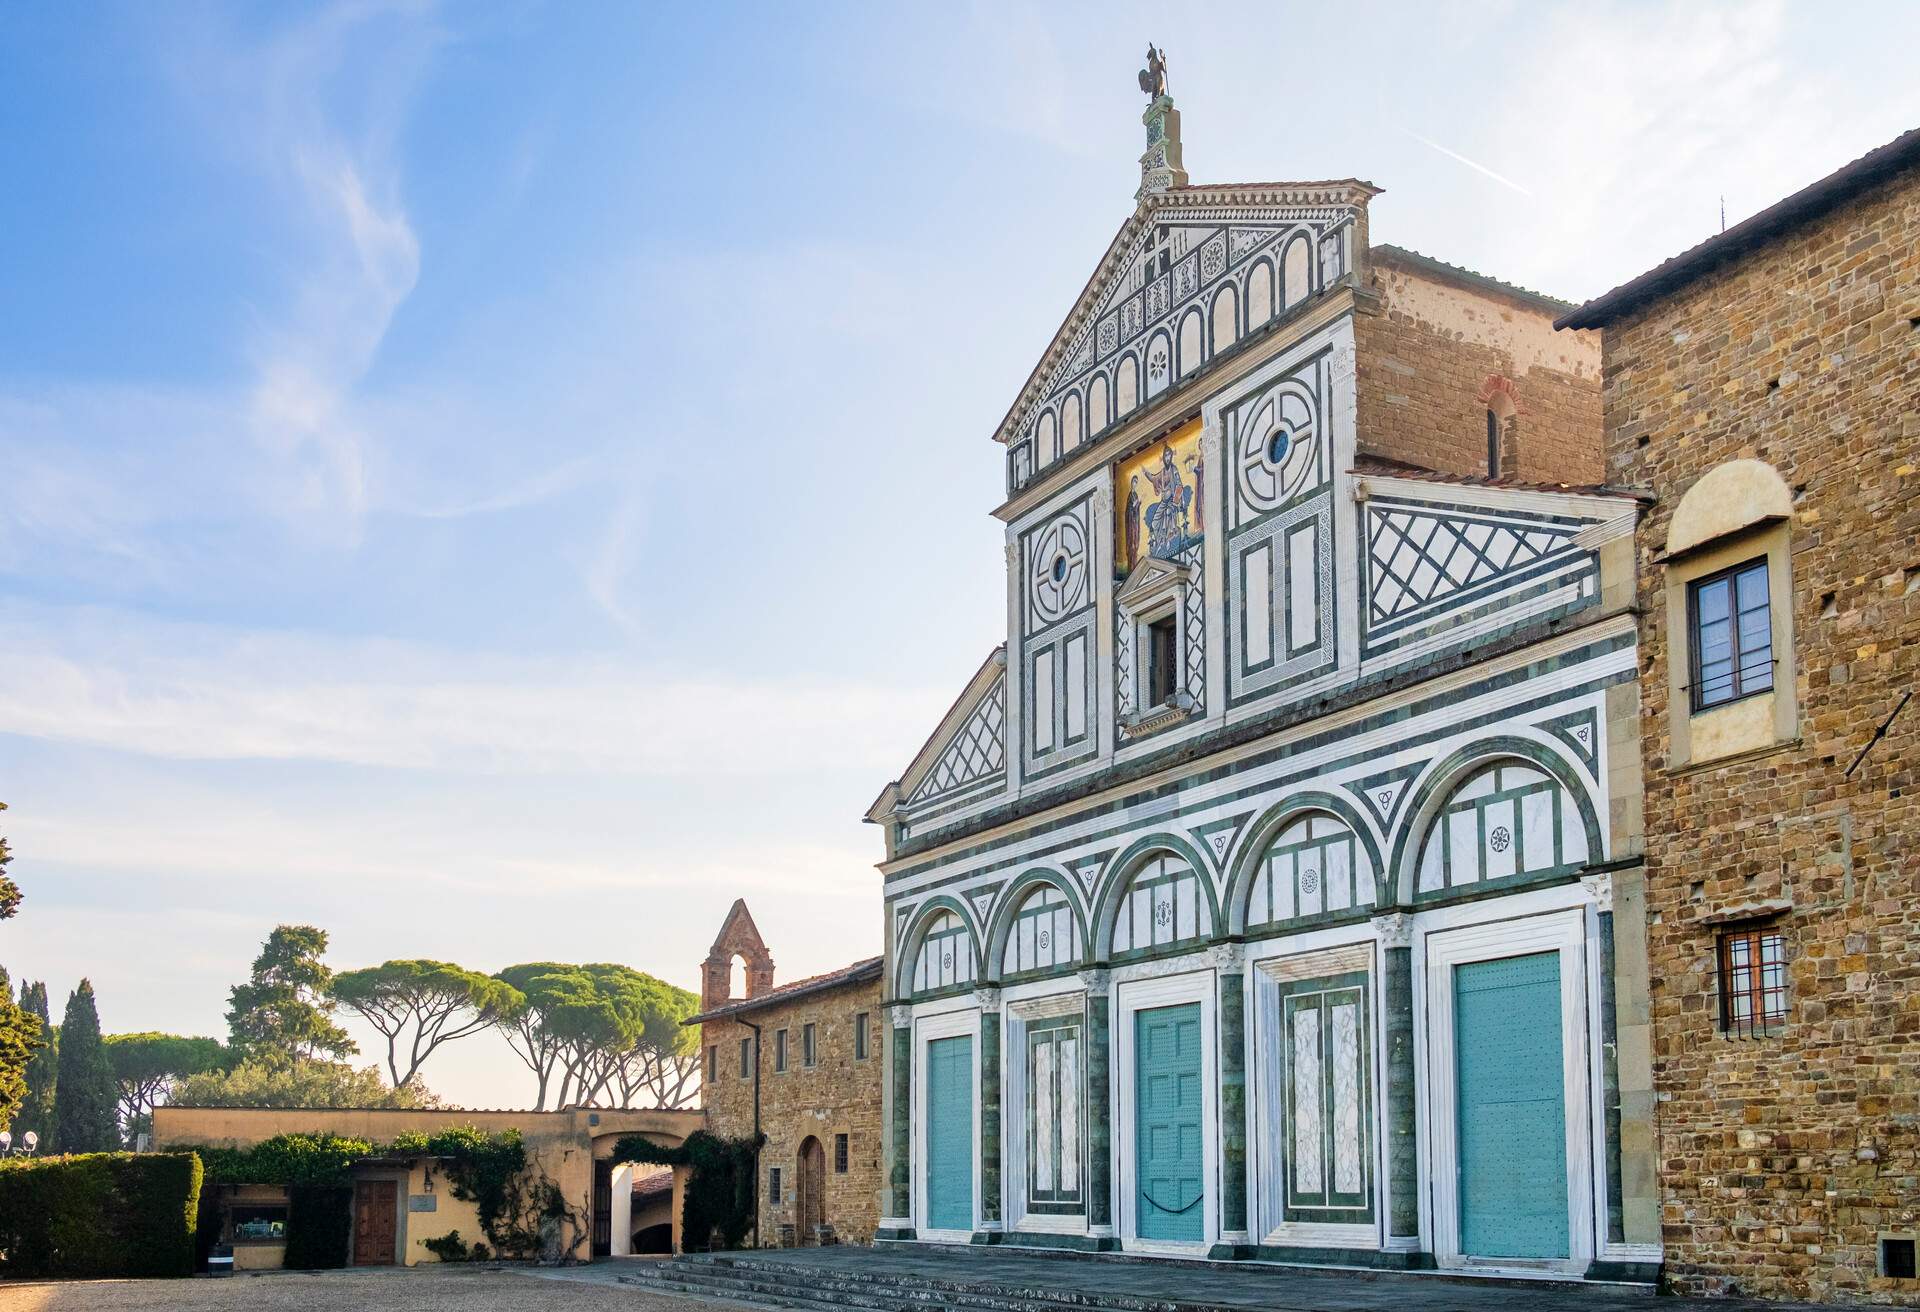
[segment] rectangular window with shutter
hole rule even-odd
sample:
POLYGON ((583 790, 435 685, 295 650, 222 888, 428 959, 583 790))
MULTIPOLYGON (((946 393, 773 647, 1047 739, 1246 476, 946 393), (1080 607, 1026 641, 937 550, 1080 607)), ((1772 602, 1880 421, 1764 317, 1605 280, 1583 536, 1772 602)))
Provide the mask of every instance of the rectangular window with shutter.
POLYGON ((1722 934, 1719 945, 1720 1000, 1723 1032, 1732 1037, 1757 1037, 1779 1032, 1788 1015, 1784 936, 1776 929, 1750 929, 1722 934))

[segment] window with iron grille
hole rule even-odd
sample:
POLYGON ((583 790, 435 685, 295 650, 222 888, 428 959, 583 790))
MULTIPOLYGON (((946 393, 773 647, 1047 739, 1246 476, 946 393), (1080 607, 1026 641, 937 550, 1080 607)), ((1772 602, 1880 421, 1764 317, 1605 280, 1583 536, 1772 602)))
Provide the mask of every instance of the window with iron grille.
POLYGON ((866 1060, 868 1056, 868 1032, 869 1012, 856 1013, 853 1024, 854 1060, 866 1060))
POLYGON ((775 1060, 774 1067, 776 1073, 784 1072, 788 1069, 787 1054, 787 1046, 788 1032, 785 1028, 775 1032, 775 1060))
POLYGON ((849 1167, 849 1136, 845 1133, 835 1134, 834 1149, 834 1171, 838 1174, 847 1174, 849 1167))
POLYGON ((816 1065, 817 1059, 817 1028, 815 1023, 807 1023, 803 1026, 802 1039, 802 1062, 804 1066, 810 1068, 816 1065))
POLYGON ((1763 557, 1691 582, 1688 586, 1692 709, 1697 712, 1771 690, 1773 686, 1773 657, 1767 560, 1763 557))
POLYGON ((769 1203, 777 1205, 782 1201, 782 1171, 780 1167, 770 1167, 769 1172, 769 1180, 768 1185, 769 1203))
POLYGON ((1751 929, 1722 934, 1719 947, 1721 1016, 1723 1031, 1732 1037, 1751 1037, 1778 1032, 1788 1014, 1784 936, 1775 929, 1751 929))

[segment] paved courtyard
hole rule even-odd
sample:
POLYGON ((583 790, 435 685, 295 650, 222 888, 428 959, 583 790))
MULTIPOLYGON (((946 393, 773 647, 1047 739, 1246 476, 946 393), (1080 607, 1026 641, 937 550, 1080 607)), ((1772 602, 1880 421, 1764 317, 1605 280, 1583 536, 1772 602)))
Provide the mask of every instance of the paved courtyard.
MULTIPOLYGON (((1550 1288, 1505 1282, 1471 1282, 1294 1269, 1257 1271, 1116 1262, 1074 1263, 1021 1255, 962 1257, 842 1249, 758 1254, 749 1260, 811 1264, 824 1276, 849 1260, 896 1277, 952 1279, 957 1270, 980 1282, 1045 1290, 1069 1287, 1082 1298, 1108 1293, 1268 1312, 1680 1312, 1789 1311, 1813 1305, 1723 1300, 1664 1299, 1611 1287, 1550 1288)), ((713 1312, 717 1307, 753 1307, 636 1288, 629 1282, 638 1260, 627 1259, 555 1271, 472 1268, 283 1273, 176 1281, 125 1281, 0 1285, 0 1312, 157 1312, 178 1309, 212 1312, 618 1312, 713 1312)))
POLYGON ((65 1284, 0 1284, 0 1312, 171 1312, 175 1309, 218 1312, 714 1312, 714 1304, 639 1291, 616 1283, 605 1266, 542 1274, 504 1269, 433 1269, 280 1273, 215 1279, 78 1282, 65 1284))

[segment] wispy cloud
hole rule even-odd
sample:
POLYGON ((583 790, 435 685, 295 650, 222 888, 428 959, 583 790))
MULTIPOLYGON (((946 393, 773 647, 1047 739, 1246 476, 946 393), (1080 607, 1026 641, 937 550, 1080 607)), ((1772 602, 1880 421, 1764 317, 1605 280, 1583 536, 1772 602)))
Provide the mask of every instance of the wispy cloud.
POLYGON ((1411 138, 1522 195, 1533 196, 1532 192, 1527 188, 1498 172, 1419 133, 1403 127, 1402 131, 1411 138))
POLYGON ((187 760, 319 761, 388 768, 476 773, 605 772, 662 776, 779 774, 848 767, 883 779, 905 762, 903 725, 932 724, 949 690, 795 678, 725 679, 666 669, 640 669, 589 658, 514 658, 400 642, 225 630, 214 626, 153 621, 125 611, 40 608, 14 603, 0 608, 0 733, 102 746, 145 756, 187 760))

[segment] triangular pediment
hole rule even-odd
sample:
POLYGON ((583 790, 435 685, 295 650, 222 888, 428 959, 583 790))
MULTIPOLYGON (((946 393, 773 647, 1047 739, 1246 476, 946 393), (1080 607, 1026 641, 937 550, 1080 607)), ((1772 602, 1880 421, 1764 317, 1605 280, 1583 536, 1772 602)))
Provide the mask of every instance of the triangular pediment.
POLYGON ((1005 649, 1000 647, 983 663, 899 781, 897 805, 907 810, 989 794, 1004 786, 1006 775, 1005 729, 1006 693, 1005 649))
POLYGON ((1114 601, 1122 607, 1132 609, 1172 592, 1186 583, 1193 573, 1192 568, 1158 557, 1149 556, 1142 559, 1116 592, 1114 601))
POLYGON ((1174 383, 1193 376, 1251 332, 1344 277, 1354 263, 1351 232, 1375 188, 1349 179, 1341 182, 1179 188, 1147 196, 1115 238, 996 433, 996 441, 1026 449, 1034 472, 1138 410, 1174 383))

